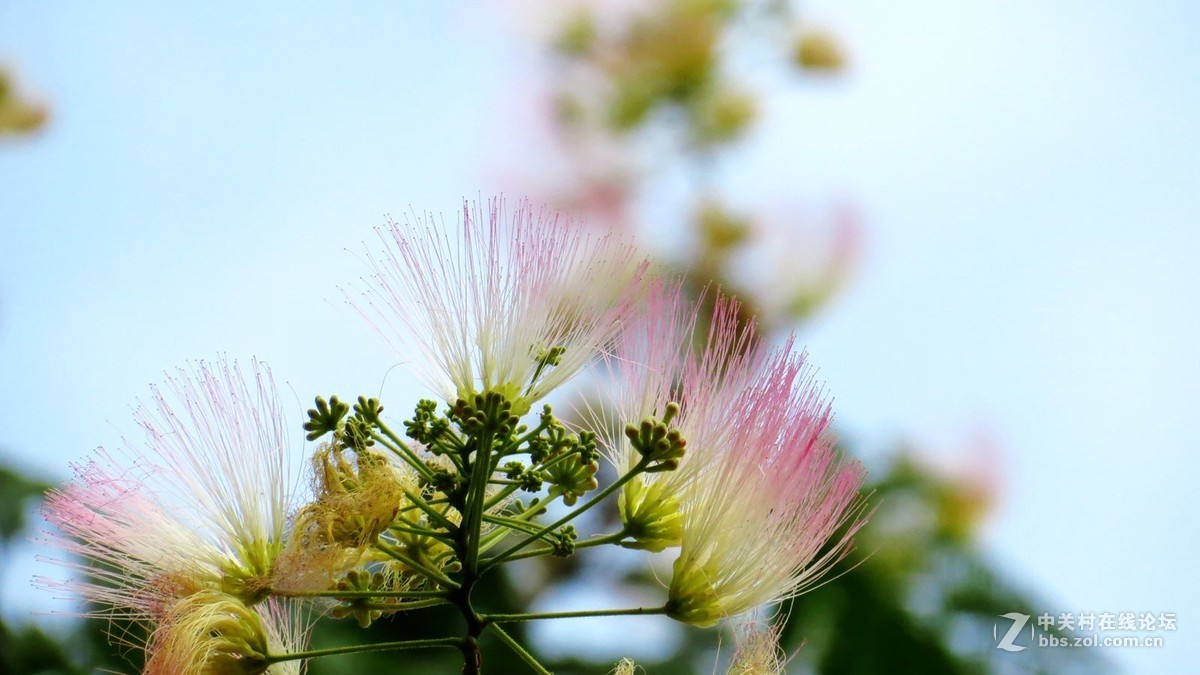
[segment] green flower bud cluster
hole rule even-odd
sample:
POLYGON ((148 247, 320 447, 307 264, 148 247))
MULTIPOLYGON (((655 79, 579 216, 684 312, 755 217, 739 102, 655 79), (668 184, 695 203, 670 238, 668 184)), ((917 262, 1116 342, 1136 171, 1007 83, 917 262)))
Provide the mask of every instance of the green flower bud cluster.
POLYGON ((519 461, 512 461, 505 464, 503 468, 507 479, 519 482, 519 489, 526 492, 539 492, 548 476, 543 472, 527 467, 519 461))
POLYGON ((343 419, 350 410, 350 406, 339 400, 337 396, 333 396, 327 401, 322 397, 316 397, 315 402, 316 408, 306 411, 309 419, 303 426, 304 430, 309 432, 306 437, 308 441, 314 441, 328 433, 337 433, 341 428, 343 419))
POLYGON ((438 404, 434 401, 425 399, 418 402, 412 419, 404 421, 405 433, 412 439, 429 447, 431 451, 438 453, 438 446, 436 441, 450 431, 450 424, 445 418, 437 415, 438 404))
POLYGON ((553 416, 547 405, 541 414, 540 433, 526 442, 531 462, 536 466, 542 466, 541 470, 527 469, 510 473, 508 479, 522 481, 521 489, 528 491, 540 489, 542 482, 550 484, 551 496, 562 496, 564 504, 571 506, 576 504, 579 497, 599 486, 595 476, 599 468, 596 434, 585 430, 575 435, 553 416))
POLYGON ((444 468, 436 467, 431 469, 431 475, 427 477, 422 477, 420 481, 423 496, 428 498, 437 493, 449 494, 457 491, 462 484, 462 477, 456 473, 444 468))
POLYGON ((469 435, 474 435, 486 430, 501 438, 509 436, 517 430, 520 418, 512 412, 514 404, 499 392, 490 391, 482 394, 476 394, 470 402, 461 398, 457 400, 449 413, 462 432, 469 435))
POLYGON ((365 450, 374 445, 374 431, 380 426, 380 414, 383 408, 377 399, 360 396, 353 407, 354 415, 346 418, 352 407, 335 396, 327 400, 321 396, 315 399, 315 408, 306 411, 309 419, 303 426, 307 440, 314 441, 327 434, 334 434, 340 447, 356 451, 365 450))
MULTIPOLYGON (((659 417, 652 416, 625 428, 631 446, 642 456, 615 485, 580 506, 582 496, 597 490, 600 454, 596 432, 569 428, 545 405, 535 424, 521 424, 522 400, 493 389, 459 398, 447 407, 429 399, 420 401, 404 425, 406 439, 390 430, 382 417, 384 409, 379 400, 361 395, 351 407, 336 397, 318 398, 304 426, 310 440, 334 435, 314 452, 312 466, 316 499, 298 512, 295 528, 302 535, 291 551, 297 573, 321 578, 311 570, 325 570, 323 592, 333 601, 332 618, 352 618, 363 628, 394 612, 442 604, 461 604, 486 570, 513 560, 538 556, 571 557, 581 548, 609 544, 654 551, 679 544, 678 502, 645 474, 675 470, 685 452, 686 441, 673 423, 681 411, 678 403, 667 404, 659 417), (622 531, 581 541, 572 520, 624 485, 620 498, 622 531), (538 523, 556 499, 574 510, 552 523, 538 523), (518 492, 541 493, 525 502, 514 498, 518 492)), ((709 606, 693 592, 682 594, 672 611, 692 621, 707 621, 709 606)), ((536 352, 540 372, 561 362, 564 349, 554 346, 536 352)))
POLYGON ((598 482, 595 476, 600 466, 597 461, 584 462, 581 457, 568 457, 558 461, 549 463, 545 468, 546 480, 551 486, 550 491, 552 495, 561 495, 564 504, 571 506, 575 505, 580 496, 598 487, 598 482))
MULTIPOLYGON (((534 358, 538 363, 540 368, 557 366, 560 365, 562 357, 566 350, 565 346, 556 345, 551 347, 538 350, 534 358)), ((536 380, 536 373, 534 378, 536 380)))
MULTIPOLYGON (((361 628, 366 628, 385 613, 383 609, 369 597, 345 598, 329 612, 334 619, 353 617, 361 628)), ((381 572, 371 572, 367 570, 351 570, 341 579, 337 581, 334 587, 337 591, 356 591, 367 592, 383 588, 386 582, 385 575, 381 572)))
POLYGON ((339 440, 344 447, 357 451, 364 451, 374 445, 373 430, 372 426, 359 417, 350 417, 345 422, 339 440))
POLYGON ((679 412, 679 404, 672 402, 667 405, 661 420, 650 417, 643 419, 639 425, 626 425, 625 434, 634 449, 651 462, 646 472, 669 471, 677 468, 686 451, 686 440, 678 429, 671 428, 670 423, 679 412))
POLYGON ((532 463, 546 463, 566 453, 579 452, 584 463, 594 461, 598 456, 595 433, 584 431, 578 435, 571 433, 569 429, 554 417, 548 405, 541 415, 541 433, 536 437, 528 441, 528 450, 532 463))
POLYGON ((575 542, 579 537, 573 525, 566 525, 555 533, 551 544, 554 556, 564 558, 571 556, 575 550, 575 542))

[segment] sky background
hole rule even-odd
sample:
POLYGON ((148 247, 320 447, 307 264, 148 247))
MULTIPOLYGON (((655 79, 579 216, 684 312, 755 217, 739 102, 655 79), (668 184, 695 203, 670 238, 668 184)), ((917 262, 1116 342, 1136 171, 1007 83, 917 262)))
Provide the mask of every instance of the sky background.
MULTIPOLYGON (((721 176, 729 192, 750 203, 836 196, 853 202, 865 217, 866 259, 848 291, 804 337, 833 394, 841 426, 869 449, 911 439, 947 463, 961 462, 981 431, 1000 447, 995 474, 1001 493, 981 542, 999 565, 1045 600, 1044 611, 1176 611, 1180 628, 1163 649, 1109 650, 1131 672, 1182 672, 1200 657, 1200 597, 1194 577, 1200 386, 1200 49, 1200 5, 1188 2, 878 1, 809 2, 809 14, 845 37, 854 58, 850 75, 835 83, 765 92, 764 114, 745 152, 721 176)), ((342 304, 338 288, 363 275, 362 244, 387 213, 454 211, 462 199, 513 188, 504 170, 516 111, 538 66, 525 15, 536 3, 360 3, 351 11, 281 3, 170 8, 149 2, 23 3, 0 0, 0 59, 54 110, 50 126, 35 140, 0 143, 0 458, 55 480, 69 476, 68 463, 132 430, 131 406, 167 368, 221 353, 271 363, 297 425, 314 394, 383 393, 387 400, 409 401, 420 393, 398 361, 342 304)), ((23 617, 46 603, 28 584, 38 546, 15 550, 2 586, 5 617, 23 617)))

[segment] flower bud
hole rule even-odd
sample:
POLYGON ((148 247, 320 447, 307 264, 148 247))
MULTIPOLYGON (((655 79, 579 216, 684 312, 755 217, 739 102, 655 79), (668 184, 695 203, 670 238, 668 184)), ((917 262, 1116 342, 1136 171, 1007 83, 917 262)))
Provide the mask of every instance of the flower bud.
POLYGON ((843 69, 846 63, 846 55, 843 47, 833 34, 822 30, 810 30, 801 34, 795 44, 793 58, 796 65, 808 71, 835 73, 843 69))
POLYGON ((701 565, 693 559, 682 557, 676 560, 673 567, 674 571, 668 594, 668 616, 678 621, 700 627, 710 627, 729 615, 711 581, 718 577, 719 572, 713 565, 701 565))
POLYGON ((634 541, 621 544, 627 548, 660 551, 668 547, 678 545, 680 536, 679 500, 668 492, 670 486, 664 481, 648 481, 638 475, 627 483, 620 497, 620 512, 625 531, 634 541))
POLYGON ((268 669, 268 636, 260 616, 236 598, 217 591, 201 591, 182 599, 174 604, 151 638, 145 672, 150 675, 260 675, 268 669))

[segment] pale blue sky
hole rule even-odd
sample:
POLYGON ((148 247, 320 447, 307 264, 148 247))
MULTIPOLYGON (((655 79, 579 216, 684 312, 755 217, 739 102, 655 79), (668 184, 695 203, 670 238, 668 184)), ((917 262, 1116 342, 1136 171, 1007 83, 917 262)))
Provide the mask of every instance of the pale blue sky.
MULTIPOLYGON (((1200 392, 1200 228, 1200 10, 1193 2, 847 1, 811 3, 815 14, 848 38, 856 67, 842 82, 770 95, 750 150, 722 172, 724 183, 747 202, 834 195, 859 203, 870 231, 866 264, 848 294, 807 335, 810 352, 835 396, 841 424, 871 444, 909 437, 945 446, 982 424, 1004 444, 1004 493, 984 537, 994 558, 1047 599, 1046 611, 1176 611, 1181 629, 1163 649, 1113 653, 1134 672, 1164 672, 1200 658, 1200 598, 1191 572, 1196 555, 1192 482, 1200 467, 1196 406, 1200 392)), ((522 89, 514 78, 531 60, 499 3, 361 3, 351 11, 276 3, 251 9, 225 2, 183 9, 152 3, 0 3, 0 57, 54 105, 54 122, 41 138, 0 148, 0 454, 52 477, 67 476, 66 464, 130 428, 128 407, 164 369, 218 352, 265 359, 297 395, 296 412, 316 393, 375 391, 396 357, 338 306, 336 286, 363 273, 353 250, 390 211, 455 209, 460 197, 495 192, 502 159, 488 153, 522 89)), ((39 598, 25 589, 33 548, 19 550, 4 588, 7 615, 26 612, 39 598)), ((412 398, 399 369, 388 380, 389 399, 412 398)))

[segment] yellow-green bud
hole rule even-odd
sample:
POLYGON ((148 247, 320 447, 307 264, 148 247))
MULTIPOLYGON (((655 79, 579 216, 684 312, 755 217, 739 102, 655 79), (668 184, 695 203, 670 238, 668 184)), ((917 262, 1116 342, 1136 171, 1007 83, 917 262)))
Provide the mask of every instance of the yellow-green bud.
POLYGON ((700 627, 710 627, 728 615, 722 604, 709 579, 715 578, 716 570, 698 565, 690 559, 687 563, 682 556, 674 562, 672 578, 668 593, 668 616, 678 621, 700 627))
POLYGON ((640 475, 630 480, 623 489, 620 499, 620 512, 625 531, 634 541, 621 544, 627 548, 656 551, 679 544, 681 533, 680 524, 679 503, 676 497, 666 492, 669 486, 666 481, 645 481, 640 475))
POLYGON ((202 591, 181 599, 171 607, 149 645, 145 673, 155 675, 260 675, 268 669, 268 636, 259 615, 236 598, 217 591, 202 591))
POLYGON ((822 30, 810 30, 800 35, 795 44, 793 59, 797 65, 805 70, 831 73, 839 71, 845 67, 846 57, 843 47, 833 34, 822 30))

